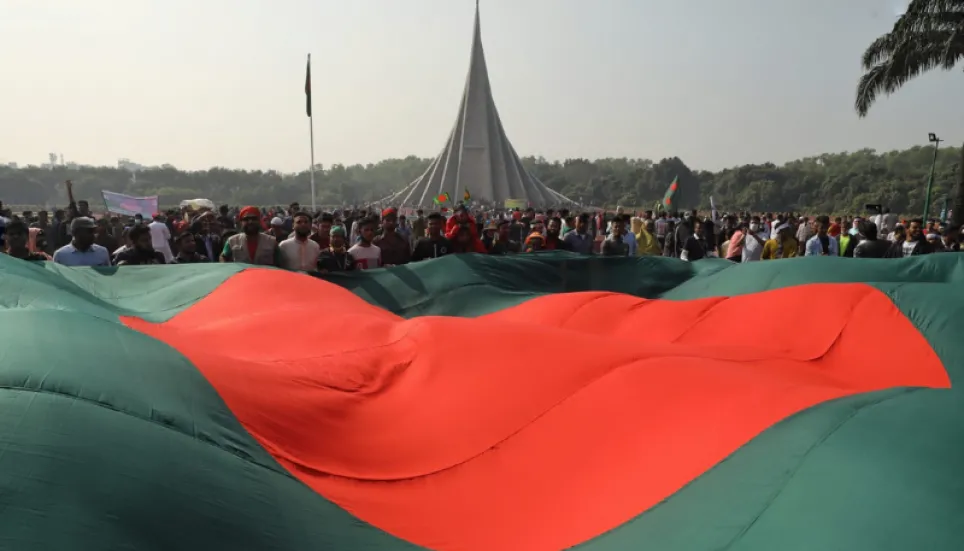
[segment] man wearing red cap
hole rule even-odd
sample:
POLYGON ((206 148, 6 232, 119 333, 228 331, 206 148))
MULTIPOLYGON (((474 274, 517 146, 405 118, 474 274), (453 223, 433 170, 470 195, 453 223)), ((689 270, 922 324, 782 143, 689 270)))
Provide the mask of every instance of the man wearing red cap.
POLYGON ((220 257, 220 262, 238 262, 259 265, 279 266, 279 253, 276 239, 261 232, 260 210, 252 206, 247 206, 241 210, 239 216, 242 228, 242 232, 227 239, 220 257))
POLYGON ((406 264, 411 261, 411 247, 408 240, 397 233, 397 210, 394 208, 386 208, 382 213, 382 234, 374 239, 373 243, 381 250, 381 265, 387 267, 397 265, 406 264))

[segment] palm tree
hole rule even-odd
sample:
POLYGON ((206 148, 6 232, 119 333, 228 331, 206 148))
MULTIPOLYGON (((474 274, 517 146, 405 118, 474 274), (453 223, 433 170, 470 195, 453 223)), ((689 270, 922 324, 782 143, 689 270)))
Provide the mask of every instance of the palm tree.
MULTIPOLYGON (((864 52, 862 62, 865 72, 858 82, 855 107, 860 117, 866 117, 870 107, 881 93, 888 95, 895 92, 911 79, 927 71, 937 68, 951 70, 964 56, 964 0, 912 0, 891 31, 875 40, 864 52)), ((964 225, 964 173, 962 173, 956 190, 953 211, 953 224, 964 225)))
POLYGON ((951 70, 964 55, 964 0, 912 0, 906 11, 898 20, 891 31, 875 40, 865 51, 862 58, 862 65, 866 72, 859 80, 855 107, 861 117, 865 117, 870 107, 881 93, 888 95, 896 91, 908 81, 925 72, 939 67, 945 70, 951 70))

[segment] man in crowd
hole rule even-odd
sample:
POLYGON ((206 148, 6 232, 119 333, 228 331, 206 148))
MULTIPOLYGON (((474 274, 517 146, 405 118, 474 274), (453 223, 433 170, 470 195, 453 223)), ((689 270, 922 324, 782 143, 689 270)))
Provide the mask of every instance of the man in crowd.
POLYGON ((110 253, 103 247, 94 243, 96 223, 90 218, 84 217, 75 217, 70 223, 71 242, 56 250, 53 256, 54 262, 68 266, 111 266, 110 253))
POLYGON ((261 232, 260 210, 252 206, 247 206, 242 209, 239 216, 242 224, 242 232, 227 239, 221 252, 220 262, 240 262, 249 264, 279 266, 279 256, 277 242, 274 237, 261 232))
POLYGON ((774 226, 775 237, 767 241, 764 245, 761 255, 761 260, 776 260, 786 258, 795 258, 798 254, 798 245, 796 240, 793 236, 793 231, 789 223, 784 222, 774 226))
POLYGON ((426 235, 427 221, 421 208, 416 211, 416 218, 411 221, 412 235, 412 239, 417 242, 420 239, 426 235))
POLYGON ((321 274, 349 272, 355 269, 355 263, 354 259, 348 251, 346 247, 346 232, 344 227, 340 226, 333 226, 329 231, 329 246, 320 253, 318 261, 318 270, 321 274))
POLYGON ((602 248, 602 256, 630 256, 630 246, 624 241, 625 227, 625 221, 622 216, 618 216, 612 220, 610 228, 610 234, 603 243, 602 248))
POLYGON ((335 222, 333 214, 325 212, 318 217, 316 227, 310 238, 317 243, 322 251, 323 251, 329 247, 330 243, 331 230, 335 222))
POLYGON ((762 224, 760 216, 752 216, 749 223, 744 225, 741 230, 742 236, 737 245, 742 247, 741 252, 741 261, 746 262, 759 261, 762 256, 763 248, 767 240, 766 231, 762 224))
POLYGON ((173 255, 170 244, 172 236, 169 228, 165 221, 165 216, 160 213, 154 213, 152 221, 148 227, 152 245, 154 251, 161 253, 166 263, 170 263, 173 259, 173 255))
POLYGON ((373 244, 378 247, 381 252, 381 265, 386 267, 406 264, 412 260, 411 247, 408 240, 397 233, 398 214, 396 208, 387 208, 382 213, 382 234, 373 239, 373 244))
POLYGON ((422 260, 438 258, 446 255, 450 253, 452 249, 452 244, 442 233, 442 229, 445 223, 444 217, 438 213, 432 213, 426 219, 427 235, 416 240, 416 243, 411 258, 413 262, 422 260))
POLYGON ((495 239, 489 250, 489 254, 498 255, 503 255, 513 253, 520 253, 521 247, 519 243, 511 239, 511 223, 507 220, 502 220, 496 223, 496 234, 495 239))
POLYGON ((115 258, 116 265, 120 266, 131 265, 162 265, 167 263, 165 256, 160 252, 155 250, 153 246, 153 237, 151 229, 147 226, 143 225, 137 225, 132 228, 128 234, 128 238, 131 244, 131 247, 117 254, 115 258))
POLYGON ((194 249, 196 253, 205 257, 210 261, 215 261, 220 255, 223 248, 223 241, 219 233, 214 230, 213 225, 218 223, 216 218, 211 212, 207 212, 199 217, 197 221, 197 233, 194 235, 195 245, 194 249))
POLYGON ((44 252, 31 252, 28 247, 28 227, 21 221, 17 220, 13 220, 6 224, 4 235, 5 247, 5 253, 9 256, 23 260, 32 261, 40 261, 51 260, 44 252))
POLYGON ((120 241, 111 234, 109 220, 106 218, 102 218, 96 221, 95 238, 95 244, 102 246, 110 252, 112 252, 118 249, 120 245, 120 241))
POLYGON ((288 231, 285 230, 283 218, 276 216, 270 219, 270 226, 267 232, 267 234, 275 238, 276 242, 279 243, 288 238, 288 231))
POLYGON ((312 271, 316 269, 321 249, 317 243, 309 238, 312 229, 311 224, 311 216, 303 211, 293 214, 293 231, 290 237, 279 244, 280 254, 280 267, 295 271, 312 271))
POLYGON ((864 220, 858 226, 860 241, 854 249, 854 258, 884 258, 889 250, 891 243, 886 240, 878 240, 878 229, 877 225, 870 221, 864 220))
POLYGON ((557 217, 550 218, 546 226, 546 232, 544 248, 546 250, 560 250, 565 249, 564 243, 560 236, 562 225, 561 219, 557 217))
POLYGON ((211 262, 207 256, 197 252, 198 241, 198 237, 187 230, 179 235, 176 240, 178 248, 178 252, 174 259, 173 263, 178 264, 202 263, 211 262))
POLYGON ((566 234, 564 238, 565 247, 569 250, 581 254, 592 254, 594 241, 589 231, 590 217, 588 214, 584 213, 575 218, 575 229, 566 234))
POLYGON ((960 252, 960 244, 959 242, 961 233, 960 228, 949 226, 944 228, 941 235, 942 248, 942 252, 960 252))
POLYGON ((376 221, 371 218, 365 218, 355 222, 358 232, 358 242, 349 249, 348 252, 354 260, 356 269, 363 270, 369 270, 381 267, 381 259, 382 257, 380 248, 372 243, 375 236, 375 229, 376 221))
POLYGON ((836 239, 830 236, 828 232, 831 226, 829 217, 824 215, 816 217, 816 234, 806 244, 805 256, 839 256, 839 244, 836 239))
POLYGON ((893 258, 899 258, 932 253, 931 247, 924 238, 922 231, 923 224, 923 220, 918 218, 911 220, 906 230, 904 239, 896 242, 892 244, 886 257, 893 258))

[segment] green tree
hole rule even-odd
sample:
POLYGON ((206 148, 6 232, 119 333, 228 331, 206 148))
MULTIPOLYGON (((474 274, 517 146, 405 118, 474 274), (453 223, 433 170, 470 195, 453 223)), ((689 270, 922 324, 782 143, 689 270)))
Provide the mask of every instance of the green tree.
MULTIPOLYGON (((865 149, 848 153, 827 153, 782 164, 766 163, 739 166, 717 171, 696 170, 677 157, 654 161, 638 158, 573 159, 553 161, 540 157, 524 157, 523 165, 551 188, 575 200, 592 205, 649 209, 660 200, 674 177, 679 177, 680 189, 675 200, 680 208, 708 208, 710 195, 720 210, 796 211, 810 213, 863 213, 867 203, 882 203, 899 213, 916 214, 923 208, 924 190, 934 150, 926 146, 899 151, 881 152, 865 149)), ((206 198, 220 204, 286 205, 296 200, 307 206, 310 200, 309 174, 235 170, 218 167, 199 171, 182 171, 170 166, 133 173, 119 168, 84 166, 74 168, 29 166, 16 169, 0 165, 0 198, 5 204, 52 208, 67 204, 63 180, 73 179, 76 197, 89 200, 97 209, 101 189, 139 196, 159 194, 161 206, 171 207, 186 199, 206 198)), ((364 205, 387 196, 407 185, 424 171, 431 160, 412 156, 363 165, 316 166, 315 178, 318 202, 322 206, 364 205)), ((935 172, 933 216, 939 211, 940 198, 952 195, 963 162, 961 148, 941 148, 935 172)), ((955 208, 955 216, 964 215, 964 208, 955 208)))
MULTIPOLYGON (((865 72, 858 82, 855 107, 861 117, 866 116, 871 106, 881 94, 889 95, 920 74, 936 68, 952 70, 964 56, 964 0, 912 0, 891 31, 875 40, 864 52, 862 62, 865 72)), ((964 225, 964 175, 960 175, 961 180, 954 194, 953 209, 954 225, 964 225)))

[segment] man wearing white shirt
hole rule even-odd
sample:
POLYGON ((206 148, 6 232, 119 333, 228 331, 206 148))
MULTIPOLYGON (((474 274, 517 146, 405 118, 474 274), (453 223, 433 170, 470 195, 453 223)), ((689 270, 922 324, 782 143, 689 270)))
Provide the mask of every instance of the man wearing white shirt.
POLYGON ((767 239, 768 232, 761 227, 761 219, 757 216, 753 216, 750 223, 745 229, 743 239, 743 245, 741 262, 760 261, 762 254, 764 245, 767 239))
POLYGON ((150 231, 152 245, 155 251, 162 253, 167 263, 171 263, 174 257, 170 245, 171 236, 170 231, 166 224, 162 221, 163 217, 160 213, 156 213, 153 220, 148 227, 150 231))
POLYGON ((321 250, 319 244, 309 238, 311 231, 311 218, 307 213, 299 212, 293 215, 293 232, 290 237, 279 244, 281 267, 296 271, 316 271, 321 250))

